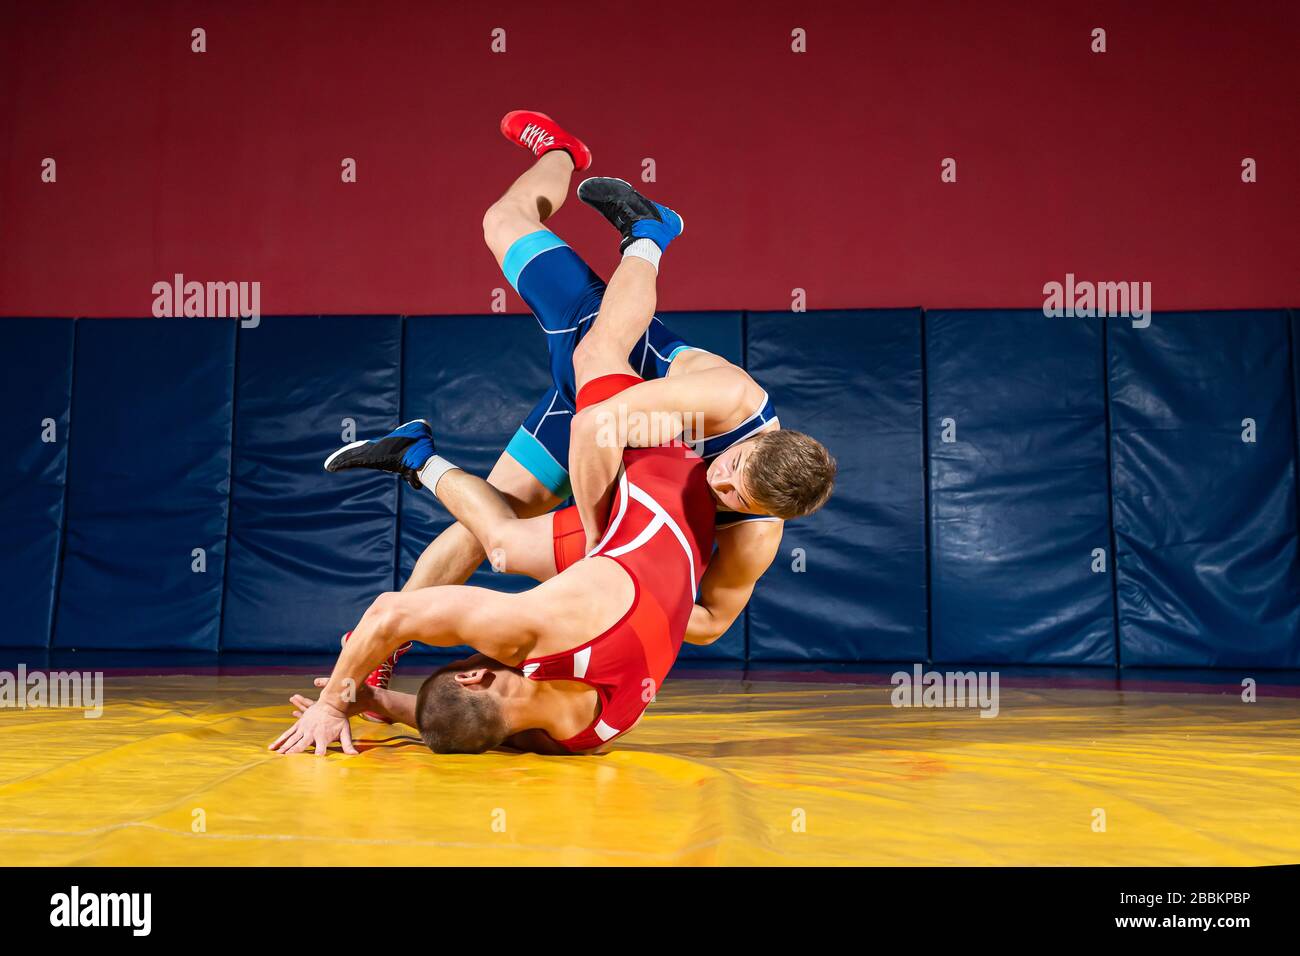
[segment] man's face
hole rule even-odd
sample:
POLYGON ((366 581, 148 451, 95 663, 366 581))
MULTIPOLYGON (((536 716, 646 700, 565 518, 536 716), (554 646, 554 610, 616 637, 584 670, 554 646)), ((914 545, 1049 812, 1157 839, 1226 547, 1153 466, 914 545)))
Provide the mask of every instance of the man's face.
POLYGON ((747 463, 755 447, 755 439, 748 439, 733 446, 716 458, 708 467, 707 479, 714 497, 724 507, 730 510, 748 514, 765 515, 770 513, 752 497, 745 484, 745 475, 747 463))

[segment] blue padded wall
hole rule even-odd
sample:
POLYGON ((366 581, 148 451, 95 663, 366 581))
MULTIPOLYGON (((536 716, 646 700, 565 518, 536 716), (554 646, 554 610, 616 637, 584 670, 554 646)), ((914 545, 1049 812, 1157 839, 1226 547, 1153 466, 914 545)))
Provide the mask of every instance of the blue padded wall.
POLYGON ((323 471, 323 459, 347 441, 379 435, 398 425, 401 357, 401 319, 391 316, 264 317, 258 326, 239 330, 230 532, 222 649, 333 651, 342 633, 352 628, 377 594, 394 588, 396 533, 397 478, 364 470, 335 475, 323 471))
MULTIPOLYGON (((663 318, 688 340, 744 364, 771 391, 784 424, 822 438, 841 461, 837 493, 822 514, 788 524, 780 553, 741 621, 718 643, 682 656, 755 661, 907 661, 1106 664, 1129 666, 1300 667, 1300 315, 1286 310, 1156 315, 1149 329, 1125 320, 1054 320, 1026 312, 866 311, 668 314, 663 318), (1108 573, 1092 573, 1093 550, 1110 546, 1108 573), (942 418, 956 418, 957 443, 940 440, 942 418), (1257 441, 1241 441, 1245 418, 1254 419, 1257 441)), ((0 347, 10 400, 0 431, 12 453, 0 468, 0 510, 12 544, 0 556, 11 620, 0 645, 185 650, 329 651, 375 595, 404 581, 421 550, 448 521, 430 495, 410 491, 388 475, 323 473, 322 458, 348 437, 374 435, 409 417, 430 417, 445 456, 485 475, 548 380, 544 341, 531 316, 265 318, 257 329, 222 320, 3 320, 0 347)), ((521 590, 529 581, 478 571, 473 583, 521 590)))
MULTIPOLYGON (((514 432, 550 384, 544 335, 533 316, 498 315, 407 318, 404 349, 405 363, 401 408, 404 419, 426 418, 432 425, 439 454, 476 475, 487 477, 514 432)), ((428 490, 416 491, 402 485, 400 508, 400 583, 405 583, 424 548, 453 521, 428 490)), ((517 592, 534 584, 522 576, 496 574, 484 563, 468 583, 517 592)))
POLYGON ((1157 313, 1148 328, 1133 328, 1128 321, 1112 321, 1108 331, 1115 533, 1117 537, 1119 615, 1122 665, 1295 667, 1300 664, 1300 565, 1297 561, 1295 415, 1291 387, 1285 312, 1157 313), (1255 420, 1258 440, 1244 443, 1242 420, 1255 420))
POLYGON ((63 525, 73 361, 74 322, 69 319, 12 319, 0 320, 0 373, 5 383, 5 412, 0 418, 0 446, 7 450, 0 462, 0 527, 5 528, 5 545, 0 550, 0 578, 4 583, 6 625, 0 629, 0 647, 49 647, 63 525))
POLYGON ((928 439, 930 469, 932 658, 938 662, 1006 662, 1042 664, 1114 664, 1115 644, 1107 463, 1103 336, 1100 319, 1048 319, 1039 311, 938 311, 925 314, 928 439))
POLYGON ((217 649, 227 532, 234 353, 234 322, 206 319, 80 320, 76 337, 64 557, 53 645, 60 648, 217 649))
POLYGON ((1292 352, 1291 364, 1292 372, 1292 392, 1296 429, 1296 446, 1295 450, 1297 474, 1298 521, 1300 518, 1300 310, 1292 309, 1289 312, 1289 323, 1292 352))
POLYGON ((718 355, 737 365, 745 367, 744 316, 742 312, 712 312, 687 312, 659 313, 660 320, 691 345, 718 355))
POLYGON ((788 523, 779 556, 757 588, 749 610, 751 660, 923 660, 927 654, 920 312, 916 309, 749 314, 747 325, 747 353, 750 372, 772 395, 783 426, 802 430, 823 441, 839 461, 839 480, 831 502, 816 515, 788 523), (795 549, 803 551, 807 570, 794 571, 795 549))

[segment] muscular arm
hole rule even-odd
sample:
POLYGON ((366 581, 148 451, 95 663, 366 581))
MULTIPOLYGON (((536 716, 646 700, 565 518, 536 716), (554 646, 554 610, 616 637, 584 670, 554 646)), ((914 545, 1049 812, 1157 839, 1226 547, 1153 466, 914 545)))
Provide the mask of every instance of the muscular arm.
POLYGON ((574 499, 587 534, 589 551, 598 543, 605 523, 603 519, 625 448, 665 444, 683 431, 683 423, 732 421, 750 398, 755 383, 741 370, 729 365, 643 382, 575 415, 571 426, 570 475, 574 499))
POLYGON ((345 689, 354 688, 390 653, 406 641, 418 641, 438 647, 468 646, 504 664, 515 667, 531 654, 547 654, 575 647, 613 625, 632 603, 634 588, 630 577, 615 561, 603 560, 583 561, 525 593, 509 594, 471 586, 444 586, 381 595, 367 611, 343 649, 320 700, 343 711, 345 689))
POLYGON ((526 599, 528 595, 505 594, 481 588, 464 586, 446 586, 380 595, 367 611, 341 652, 320 700, 342 711, 362 680, 401 644, 414 640, 440 647, 467 645, 505 664, 515 664, 526 656, 544 623, 538 620, 537 602, 526 599))
MULTIPOLYGON (((507 664, 520 662, 547 627, 540 614, 544 609, 527 594, 509 595, 474 587, 445 586, 380 595, 365 613, 342 650, 330 677, 324 680, 321 696, 304 710, 293 725, 268 746, 280 754, 299 753, 313 746, 317 755, 324 755, 333 741, 340 741, 346 753, 355 754, 347 716, 359 700, 363 678, 399 645, 412 639, 438 646, 468 645, 507 664)), ((405 723, 408 713, 398 718, 405 723)))
POLYGON ((734 622, 750 599, 756 582, 771 564, 778 552, 784 524, 774 520, 743 523, 719 530, 717 537, 718 547, 701 582, 699 595, 690 615, 685 641, 697 645, 708 645, 717 640, 734 622))

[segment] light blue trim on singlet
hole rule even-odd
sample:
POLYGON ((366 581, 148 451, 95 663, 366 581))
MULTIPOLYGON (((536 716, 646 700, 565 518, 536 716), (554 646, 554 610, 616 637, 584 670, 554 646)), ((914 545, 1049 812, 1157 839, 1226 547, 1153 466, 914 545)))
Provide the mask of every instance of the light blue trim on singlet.
POLYGON ((674 359, 682 352, 688 350, 695 350, 704 351, 697 347, 683 344, 684 345, 679 345, 672 349, 665 360, 670 366, 674 359))
POLYGON ((510 284, 518 291, 518 278, 525 266, 540 254, 556 248, 564 247, 568 245, 554 233, 545 228, 516 239, 507 251, 502 262, 502 270, 510 284))
POLYGON ((568 498, 571 493, 570 481, 566 470, 557 462, 536 437, 525 428, 520 427, 511 439, 506 448, 506 452, 548 489, 560 498, 568 498))

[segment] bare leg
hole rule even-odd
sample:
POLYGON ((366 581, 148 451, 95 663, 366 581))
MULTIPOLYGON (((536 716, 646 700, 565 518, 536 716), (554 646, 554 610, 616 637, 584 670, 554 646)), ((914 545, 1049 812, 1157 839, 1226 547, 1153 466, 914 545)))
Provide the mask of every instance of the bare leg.
POLYGON ((500 199, 487 209, 483 222, 485 241, 500 265, 503 262, 506 252, 517 239, 543 228, 543 222, 559 210, 567 197, 574 166, 572 159, 566 152, 557 149, 546 153, 535 161, 532 167, 517 179, 500 199))
MULTIPOLYGON (((469 530, 459 523, 446 529, 425 548, 402 591, 409 591, 437 585, 463 583, 484 560, 485 550, 469 530)), ((486 481, 501 494, 511 510, 520 518, 529 518, 547 513, 561 501, 509 455, 503 453, 486 481)))
POLYGON ((525 519, 519 518, 501 494, 484 480, 460 469, 453 469, 442 476, 433 490, 440 501, 462 526, 468 529, 486 552, 495 571, 525 574, 545 581, 556 573, 552 534, 552 519, 549 514, 525 519))
MULTIPOLYGON (((580 390, 594 379, 613 374, 634 375, 627 357, 638 338, 644 334, 653 317, 657 298, 657 271, 650 263, 636 256, 624 256, 604 294, 598 316, 574 352, 573 361, 576 387, 580 390)), ((579 411, 573 420, 569 455, 570 475, 575 499, 586 535, 588 552, 595 547, 600 537, 598 529, 608 512, 626 435, 611 443, 607 440, 606 431, 589 411, 579 411)), ((674 435, 682 431, 679 419, 668 423, 663 435, 674 435)), ((663 425, 651 423, 651 427, 663 429, 663 425)))
POLYGON ((647 260, 633 256, 626 256, 621 261, 609 283, 601 303, 599 314, 589 331, 576 348, 573 360, 578 389, 589 381, 600 376, 619 373, 633 374, 627 358, 648 327, 657 306, 657 271, 647 260))

